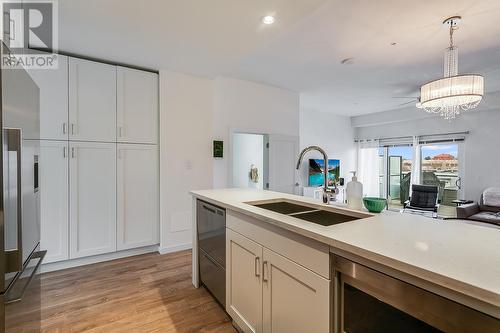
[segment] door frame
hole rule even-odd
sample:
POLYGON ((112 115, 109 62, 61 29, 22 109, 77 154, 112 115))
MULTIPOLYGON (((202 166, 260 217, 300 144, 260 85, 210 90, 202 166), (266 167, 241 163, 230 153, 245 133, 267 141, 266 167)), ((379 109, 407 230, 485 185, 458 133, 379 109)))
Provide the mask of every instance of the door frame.
POLYGON ((460 186, 458 192, 458 199, 465 199, 466 179, 465 174, 466 176, 466 165, 465 161, 466 155, 466 148, 465 141, 460 141, 458 142, 454 142, 457 144, 458 148, 458 157, 457 155, 458 161, 458 176, 460 180, 460 186))
MULTIPOLYGON (((269 143, 269 137, 275 134, 265 133, 263 131, 247 129, 235 128, 229 128, 229 137, 227 150, 227 154, 228 160, 227 181, 228 187, 234 187, 233 180, 233 147, 234 143, 233 140, 234 134, 245 134, 262 135, 264 138, 264 146, 266 146, 266 143, 269 143)), ((264 150, 264 155, 268 157, 264 159, 264 168, 262 176, 263 178, 263 186, 264 190, 268 190, 270 188, 266 188, 266 183, 269 183, 269 156, 268 151, 264 150)))

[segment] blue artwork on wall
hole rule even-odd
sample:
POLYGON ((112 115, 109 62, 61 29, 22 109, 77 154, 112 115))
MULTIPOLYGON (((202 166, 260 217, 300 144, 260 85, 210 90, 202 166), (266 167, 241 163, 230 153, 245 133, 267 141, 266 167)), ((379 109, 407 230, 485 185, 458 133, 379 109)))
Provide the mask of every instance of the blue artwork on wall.
MULTIPOLYGON (((313 187, 315 186, 319 186, 323 185, 323 181, 324 159, 309 159, 309 186, 313 187)), ((334 186, 334 180, 339 180, 340 174, 340 160, 334 159, 328 159, 328 174, 329 172, 328 181, 328 186, 334 186)))

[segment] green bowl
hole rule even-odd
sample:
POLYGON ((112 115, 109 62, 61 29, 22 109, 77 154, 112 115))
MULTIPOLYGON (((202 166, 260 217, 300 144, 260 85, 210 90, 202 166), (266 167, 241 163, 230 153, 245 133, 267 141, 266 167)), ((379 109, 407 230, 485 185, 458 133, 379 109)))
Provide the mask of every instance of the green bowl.
POLYGON ((364 205, 369 212, 374 213, 379 213, 383 211, 386 207, 387 203, 387 200, 383 198, 369 197, 364 197, 363 200, 364 205))

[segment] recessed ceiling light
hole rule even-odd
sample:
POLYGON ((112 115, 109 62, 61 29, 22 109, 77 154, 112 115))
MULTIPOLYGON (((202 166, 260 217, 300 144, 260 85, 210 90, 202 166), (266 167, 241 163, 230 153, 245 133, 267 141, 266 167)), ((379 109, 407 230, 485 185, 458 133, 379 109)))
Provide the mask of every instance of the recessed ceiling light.
POLYGON ((275 21, 275 17, 273 16, 267 15, 269 16, 266 16, 262 18, 262 22, 267 25, 270 25, 274 23, 275 21))

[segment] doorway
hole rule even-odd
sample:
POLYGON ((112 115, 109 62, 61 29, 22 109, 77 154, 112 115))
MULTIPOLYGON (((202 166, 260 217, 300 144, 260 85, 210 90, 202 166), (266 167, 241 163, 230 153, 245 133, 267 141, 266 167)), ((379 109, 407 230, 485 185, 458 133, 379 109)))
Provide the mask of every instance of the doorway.
POLYGON ((269 157, 267 148, 270 137, 266 134, 240 133, 234 132, 232 139, 232 186, 238 188, 244 188, 267 189, 268 181, 269 157))
POLYGON ((409 190, 411 173, 413 161, 413 147, 410 145, 399 145, 401 146, 380 147, 379 150, 379 167, 380 173, 379 180, 380 192, 381 196, 388 199, 388 209, 399 210, 403 207, 404 202, 409 199, 409 190))
POLYGON ((240 188, 250 188, 261 189, 293 194, 298 194, 298 188, 296 164, 298 153, 299 141, 298 137, 294 136, 275 134, 266 134, 238 132, 232 132, 231 137, 231 164, 230 168, 229 181, 233 187, 240 188))

